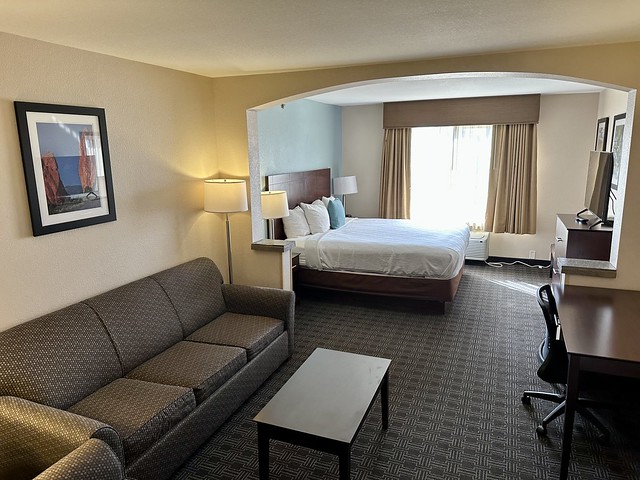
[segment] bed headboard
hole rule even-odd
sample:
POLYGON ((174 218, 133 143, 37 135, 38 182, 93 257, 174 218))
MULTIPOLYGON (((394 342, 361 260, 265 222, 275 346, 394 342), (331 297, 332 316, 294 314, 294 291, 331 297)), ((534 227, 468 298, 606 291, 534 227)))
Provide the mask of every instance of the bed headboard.
MULTIPOLYGON (((310 203, 323 196, 329 197, 331 193, 331 173, 330 168, 316 170, 290 173, 271 175, 266 176, 266 190, 270 191, 275 190, 283 190, 287 192, 287 197, 290 210, 301 202, 306 203, 310 203)), ((275 239, 285 239, 283 223, 281 219, 277 219, 274 223, 275 239)))

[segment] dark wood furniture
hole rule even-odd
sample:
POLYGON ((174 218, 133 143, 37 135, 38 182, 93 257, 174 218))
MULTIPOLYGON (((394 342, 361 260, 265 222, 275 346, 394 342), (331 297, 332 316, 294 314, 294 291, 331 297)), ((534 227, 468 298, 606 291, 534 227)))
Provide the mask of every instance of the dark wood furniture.
POLYGON ((609 261, 610 255, 613 228, 600 225, 594 227, 590 229, 587 224, 576 222, 576 214, 558 214, 556 224, 556 238, 551 250, 552 275, 556 275, 560 274, 557 263, 557 258, 561 257, 583 259, 598 260, 609 261))
POLYGON ((388 372, 391 360, 363 355, 317 348, 279 391, 254 418, 257 424, 260 480, 266 480, 269 476, 269 440, 274 439, 338 455, 341 480, 350 479, 350 466, 351 448, 379 392, 381 397, 383 429, 388 429, 388 372))
MULTIPOLYGON (((431 311, 444 313, 445 303, 453 300, 463 273, 463 267, 454 278, 446 280, 410 277, 401 277, 340 271, 322 271, 301 267, 297 275, 298 286, 404 298, 433 302, 435 307, 431 311)), ((331 175, 330 168, 266 176, 266 190, 286 190, 290 210, 301 202, 310 203, 324 196, 328 198, 331 194, 331 175)), ((285 239, 282 219, 276 219, 274 225, 275 239, 285 239)))
MULTIPOLYGON (((565 384, 568 370, 568 359, 564 340, 560 334, 560 325, 556 302, 552 292, 552 286, 547 284, 540 287, 537 292, 537 300, 542 310, 547 332, 546 347, 541 349, 543 356, 543 361, 537 371, 538 377, 547 383, 556 384, 565 384)), ((522 404, 531 405, 531 398, 537 398, 553 402, 557 405, 542 421, 536 428, 537 434, 544 437, 547 433, 547 425, 564 413, 566 406, 566 393, 547 392, 527 390, 522 395, 522 404)), ((577 410, 584 418, 598 428, 603 440, 608 438, 608 431, 600 421, 587 409, 601 406, 598 402, 580 398, 578 403, 577 410)))
POLYGON ((640 291, 634 291, 594 288, 570 285, 562 287, 555 285, 554 290, 562 330, 569 361, 560 479, 567 480, 575 412, 578 403, 579 381, 582 372, 590 371, 622 376, 640 377, 640 350, 637 346, 640 335, 640 323, 637 316, 640 311, 640 291))
POLYGON ((300 294, 301 294, 299 286, 300 257, 300 253, 292 253, 291 263, 292 275, 292 288, 296 296, 296 304, 298 304, 300 300, 300 294))

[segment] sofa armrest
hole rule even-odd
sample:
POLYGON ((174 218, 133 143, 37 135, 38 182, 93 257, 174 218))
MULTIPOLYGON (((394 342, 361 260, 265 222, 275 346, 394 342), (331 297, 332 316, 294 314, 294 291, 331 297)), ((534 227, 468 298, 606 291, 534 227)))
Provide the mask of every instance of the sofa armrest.
POLYGON ((295 293, 291 291, 272 288, 231 284, 222 284, 222 290, 227 310, 234 313, 264 316, 278 319, 283 321, 289 337, 289 353, 293 354, 294 339, 295 293))
POLYGON ((31 479, 73 451, 91 438, 96 438, 105 442, 112 450, 118 460, 123 464, 124 458, 122 444, 115 430, 104 423, 62 410, 39 404, 20 398, 3 395, 0 399, 0 449, 3 453, 0 457, 0 478, 20 479, 25 478, 31 479))
POLYGON ((35 480, 121 480, 125 479, 124 467, 121 461, 107 444, 101 440, 95 438, 91 438, 36 477, 35 480))

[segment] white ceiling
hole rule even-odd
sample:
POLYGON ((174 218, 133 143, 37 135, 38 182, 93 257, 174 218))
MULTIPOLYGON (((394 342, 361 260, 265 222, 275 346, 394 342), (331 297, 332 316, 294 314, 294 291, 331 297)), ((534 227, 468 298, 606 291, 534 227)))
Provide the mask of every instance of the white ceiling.
POLYGON ((1 0, 0 5, 0 31, 100 53, 213 77, 322 68, 333 66, 388 62, 480 53, 640 40, 640 0, 273 0, 82 0, 1 0))
MULTIPOLYGON (((319 0, 82 0, 1 0, 0 5, 0 31, 71 47, 212 77, 254 74, 433 58, 437 57, 640 40, 640 0, 319 0)), ((598 87, 553 79, 496 75, 466 75, 400 79, 362 85, 310 97, 314 100, 339 105, 354 105, 407 100, 535 93, 575 93, 599 91, 598 87)))
POLYGON ((308 99, 324 103, 342 106, 350 106, 405 101, 450 98, 464 98, 484 96, 539 94, 562 94, 599 92, 603 90, 602 86, 559 79, 528 75, 498 74, 459 74, 457 75, 435 75, 394 79, 345 88, 308 97, 308 99))

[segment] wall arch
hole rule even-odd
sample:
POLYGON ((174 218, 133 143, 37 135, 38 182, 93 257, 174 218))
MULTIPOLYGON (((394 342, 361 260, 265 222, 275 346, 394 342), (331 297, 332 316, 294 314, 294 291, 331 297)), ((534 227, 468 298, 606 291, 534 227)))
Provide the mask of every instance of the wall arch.
MULTIPOLYGON (((389 78, 419 75, 484 72, 509 72, 526 75, 533 71, 538 75, 556 75, 569 78, 582 79, 607 85, 621 86, 629 92, 629 103, 625 141, 628 157, 627 185, 640 184, 640 145, 631 141, 631 134, 637 123, 635 93, 640 85, 640 64, 635 60, 640 49, 640 42, 619 44, 523 51, 418 61, 236 77, 217 78, 213 80, 214 101, 212 114, 214 118, 215 154, 219 169, 219 174, 251 178, 253 201, 259 192, 259 180, 256 184, 250 176, 248 118, 252 109, 285 99, 300 98, 327 88, 389 78)), ((640 256, 635 254, 635 247, 640 241, 640 213, 626 210, 619 234, 618 274, 616 279, 589 278, 584 284, 619 288, 640 289, 640 256)), ((238 215, 234 263, 238 283, 264 285, 277 285, 271 274, 275 263, 259 258, 251 251, 252 229, 251 214, 238 215)), ((624 204, 637 204, 640 200, 640 190, 626 189, 624 204)), ((223 265, 224 259, 215 259, 223 265)))
MULTIPOLYGON (((249 146, 249 160, 252 183, 252 192, 256 187, 255 197, 259 200, 259 192, 263 187, 260 176, 260 153, 258 149, 259 126, 256 112, 306 98, 314 95, 382 84, 388 85, 395 84, 399 88, 406 88, 409 82, 421 82, 419 86, 429 92, 429 83, 441 85, 443 81, 456 81, 459 88, 461 82, 474 83, 477 88, 478 82, 485 83, 483 89, 493 96, 501 94, 491 85, 497 83, 493 80, 499 80, 499 85, 503 84, 502 80, 507 79, 515 85, 519 83, 526 84, 532 79, 549 79, 566 83, 570 93, 577 85, 581 86, 585 85, 619 91, 629 94, 634 92, 628 88, 599 81, 562 75, 558 75, 529 72, 454 72, 368 80, 328 87, 272 101, 248 110, 247 115, 249 146)), ((254 209, 252 215, 252 240, 257 241, 264 237, 264 224, 259 209, 254 209)), ((614 266, 617 264, 620 229, 618 225, 612 244, 611 262, 614 266)), ((616 213, 617 223, 621 223, 623 211, 625 184, 621 182, 618 193, 621 197, 618 202, 621 207, 616 213)), ((629 143, 627 142, 623 161, 626 179, 629 143)), ((626 110, 633 109, 634 102, 629 102, 626 110)))

